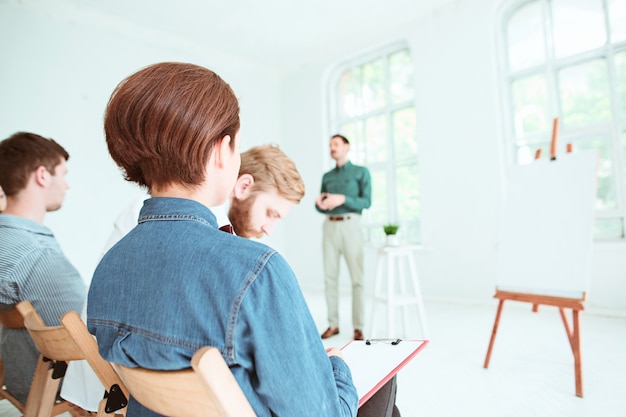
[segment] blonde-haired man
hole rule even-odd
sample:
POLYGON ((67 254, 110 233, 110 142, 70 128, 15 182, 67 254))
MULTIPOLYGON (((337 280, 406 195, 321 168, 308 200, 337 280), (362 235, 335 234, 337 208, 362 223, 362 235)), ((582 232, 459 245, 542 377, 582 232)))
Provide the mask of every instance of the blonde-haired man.
POLYGON ((265 234, 270 235, 277 221, 286 217, 293 205, 300 202, 305 192, 305 187, 302 179, 293 161, 284 152, 274 145, 264 145, 252 148, 241 154, 241 164, 237 181, 231 195, 228 217, 237 235, 249 238, 260 238, 265 234))

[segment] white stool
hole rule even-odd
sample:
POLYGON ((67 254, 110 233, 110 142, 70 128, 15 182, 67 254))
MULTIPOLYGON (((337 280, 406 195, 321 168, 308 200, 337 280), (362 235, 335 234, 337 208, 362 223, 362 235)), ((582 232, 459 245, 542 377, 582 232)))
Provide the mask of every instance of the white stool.
POLYGON ((418 317, 422 338, 427 339, 427 328, 421 292, 419 285, 417 269, 414 258, 414 253, 424 247, 417 245, 404 245, 402 246, 385 246, 380 248, 378 252, 374 293, 372 299, 372 308, 368 334, 371 337, 378 304, 386 304, 387 322, 386 337, 393 338, 400 336, 395 331, 394 311, 396 307, 402 307, 403 315, 403 327, 404 333, 401 337, 407 337, 408 309, 412 304, 417 307, 418 317), (412 288, 408 291, 408 282, 412 288))

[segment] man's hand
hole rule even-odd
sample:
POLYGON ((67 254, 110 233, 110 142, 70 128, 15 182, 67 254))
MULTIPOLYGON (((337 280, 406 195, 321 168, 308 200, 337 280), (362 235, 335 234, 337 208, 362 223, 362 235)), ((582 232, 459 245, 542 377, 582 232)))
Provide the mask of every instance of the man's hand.
POLYGON ((332 356, 337 356, 343 359, 343 357, 340 349, 336 347, 330 347, 326 349, 326 351, 329 357, 332 356))
POLYGON ((344 204, 345 202, 345 195, 339 194, 322 193, 318 196, 316 200, 316 204, 320 209, 328 211, 333 209, 344 204))

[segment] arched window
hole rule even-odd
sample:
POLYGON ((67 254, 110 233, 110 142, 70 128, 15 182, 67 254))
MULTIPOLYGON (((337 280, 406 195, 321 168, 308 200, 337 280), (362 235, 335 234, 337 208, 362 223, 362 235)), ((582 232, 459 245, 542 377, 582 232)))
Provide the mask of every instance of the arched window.
POLYGON ((526 163, 532 160, 536 151, 541 148, 544 158, 548 156, 554 117, 559 119, 558 154, 564 153, 567 144, 572 144, 573 150, 597 149, 599 156, 598 162, 595 235, 596 239, 624 239, 624 232, 626 171, 624 165, 626 154, 626 24, 626 0, 534 0, 514 2, 502 15, 499 39, 504 96, 507 129, 505 135, 511 163, 526 163))
POLYGON ((389 223, 400 224, 398 235, 405 242, 417 243, 420 239, 420 194, 417 158, 418 150, 417 143, 413 65, 408 48, 403 44, 394 44, 370 54, 353 59, 337 67, 330 78, 329 95, 329 134, 341 133, 351 141, 350 159, 355 163, 368 167, 372 177, 372 207, 364 212, 364 224, 368 231, 369 241, 373 243, 382 243, 384 235, 382 226, 389 223))

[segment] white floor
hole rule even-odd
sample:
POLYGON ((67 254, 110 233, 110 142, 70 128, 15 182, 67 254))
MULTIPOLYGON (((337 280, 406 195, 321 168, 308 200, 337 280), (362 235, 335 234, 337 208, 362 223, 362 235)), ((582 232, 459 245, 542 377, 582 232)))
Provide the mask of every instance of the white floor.
MULTIPOLYGON (((484 370, 483 365, 497 306, 495 300, 486 300, 482 305, 426 299, 425 306, 430 344, 416 358, 400 371, 397 403, 404 417, 422 416, 437 417, 626 417, 626 316, 596 315, 586 311, 582 315, 582 345, 584 398, 575 397, 573 358, 558 310, 550 307, 541 307, 539 313, 532 313, 529 304, 506 302, 489 368, 484 370)), ((352 336, 349 295, 342 297, 340 334, 324 342, 326 346, 344 346, 352 336)), ((317 326, 322 332, 326 327, 325 302, 322 293, 306 293, 317 326)), ((410 330, 403 338, 421 338, 418 323, 413 313, 408 323, 410 330)), ((0 417, 16 417, 20 414, 6 401, 0 401, 0 417)), ((382 323, 385 317, 382 313, 376 323, 382 323)), ((402 333, 400 326, 396 331, 400 337, 402 333)))
MULTIPOLYGON (((530 304, 506 301, 488 370, 483 365, 495 317, 497 301, 488 299, 481 305, 458 302, 446 302, 426 299, 425 304, 429 345, 399 372, 397 403, 403 416, 458 417, 626 417, 626 315, 596 315, 586 312, 582 313, 581 324, 584 398, 575 397, 575 385, 573 357, 558 310, 553 307, 542 306, 537 313, 532 313, 530 304)), ((349 297, 344 297, 341 307, 342 313, 340 334, 323 342, 327 346, 343 346, 352 336, 349 297)), ((323 295, 307 294, 311 309, 321 332, 327 327, 323 295)), ((409 323, 407 338, 422 338, 415 313, 409 323)), ((386 321, 383 313, 375 323, 386 321)), ((402 335, 402 326, 398 325, 398 336, 402 335)), ((379 333, 365 337, 382 337, 379 333)))

